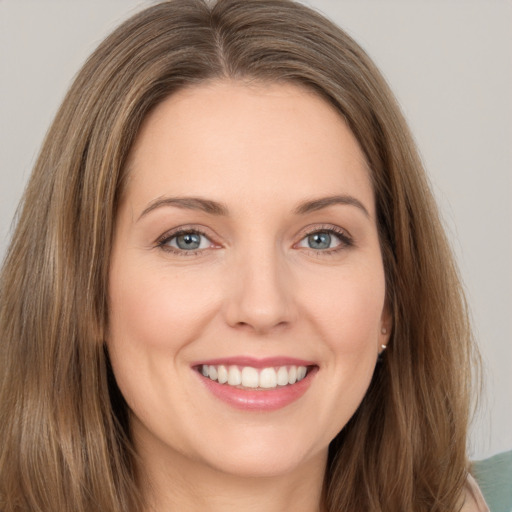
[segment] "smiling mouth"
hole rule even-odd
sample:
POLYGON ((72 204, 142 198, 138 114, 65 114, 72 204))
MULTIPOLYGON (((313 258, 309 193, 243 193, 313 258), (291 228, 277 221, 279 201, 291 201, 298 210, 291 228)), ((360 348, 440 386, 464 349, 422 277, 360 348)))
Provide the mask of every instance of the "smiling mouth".
POLYGON ((274 367, 256 368, 249 366, 242 367, 235 365, 208 365, 204 364, 197 367, 197 371, 203 375, 204 377, 221 384, 239 389, 262 390, 268 390, 286 387, 297 383, 304 379, 312 367, 291 365, 274 367))

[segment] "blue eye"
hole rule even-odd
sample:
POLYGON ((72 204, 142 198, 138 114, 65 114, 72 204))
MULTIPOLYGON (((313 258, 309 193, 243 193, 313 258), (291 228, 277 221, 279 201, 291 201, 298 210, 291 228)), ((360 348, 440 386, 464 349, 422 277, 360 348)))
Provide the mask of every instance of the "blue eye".
POLYGON ((333 252, 333 251, 354 245, 351 239, 345 232, 330 228, 328 229, 323 229, 311 232, 308 234, 299 242, 298 247, 310 249, 317 251, 333 252))
POLYGON ((204 235, 196 231, 183 231, 175 234, 161 241, 159 244, 162 248, 169 248, 178 251, 195 251, 209 248, 212 244, 210 240, 204 235))
POLYGON ((332 240, 331 234, 324 232, 318 232, 307 236, 307 241, 309 248, 320 250, 327 249, 331 248, 331 244, 332 240))
POLYGON ((201 235, 194 233, 186 233, 188 234, 183 234, 175 237, 174 239, 177 247, 183 250, 195 250, 200 248, 201 242, 201 235))

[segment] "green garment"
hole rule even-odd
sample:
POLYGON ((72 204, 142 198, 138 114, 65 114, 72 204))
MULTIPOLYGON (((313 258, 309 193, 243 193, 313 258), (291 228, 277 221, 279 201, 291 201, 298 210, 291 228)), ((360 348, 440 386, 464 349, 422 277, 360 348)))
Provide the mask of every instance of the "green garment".
POLYGON ((477 461, 472 464, 472 473, 477 481, 479 486, 491 512, 512 512, 512 450, 507 452, 501 453, 487 459, 481 461, 477 461))

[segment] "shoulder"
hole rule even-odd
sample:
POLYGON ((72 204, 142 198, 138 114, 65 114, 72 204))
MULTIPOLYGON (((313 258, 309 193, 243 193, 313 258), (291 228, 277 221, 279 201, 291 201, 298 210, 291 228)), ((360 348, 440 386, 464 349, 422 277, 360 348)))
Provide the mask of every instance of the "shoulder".
POLYGON ((470 475, 468 475, 465 488, 464 495, 464 503, 461 512, 490 512, 490 511, 474 478, 470 475))

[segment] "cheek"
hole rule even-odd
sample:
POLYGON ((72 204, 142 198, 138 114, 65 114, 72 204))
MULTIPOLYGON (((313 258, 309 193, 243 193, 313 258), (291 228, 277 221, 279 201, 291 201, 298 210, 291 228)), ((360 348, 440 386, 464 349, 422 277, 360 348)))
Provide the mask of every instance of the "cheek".
POLYGON ((211 287, 205 286, 203 278, 182 272, 171 271, 165 272, 157 269, 145 268, 139 265, 136 272, 125 272, 121 269, 111 276, 110 289, 110 320, 112 341, 139 347, 140 350, 172 352, 187 344, 195 338, 198 332, 211 316, 215 300, 211 287))
POLYGON ((120 262, 114 267, 110 279, 110 317, 107 344, 112 365, 117 383, 130 408, 143 423, 158 429, 160 423, 170 425, 176 408, 180 406, 179 400, 169 400, 169 389, 183 381, 183 350, 198 337, 210 320, 216 299, 213 295, 213 290, 208 286, 199 286, 198 276, 192 276, 188 273, 171 270, 162 271, 161 267, 140 264, 136 261, 124 266, 120 262), (156 410, 162 412, 156 419, 154 414, 156 410), (167 404, 164 409, 161 404, 167 404))
POLYGON ((339 433, 356 411, 368 390, 375 368, 377 353, 381 338, 380 331, 385 298, 384 274, 380 260, 375 259, 375 262, 367 265, 348 265, 343 268, 337 268, 328 274, 316 273, 316 278, 303 283, 305 287, 299 291, 304 300, 302 317, 307 319, 306 328, 311 327, 321 351, 321 368, 317 380, 319 394, 322 398, 315 413, 316 421, 324 426, 322 441, 326 445, 339 433))
POLYGON ((333 352, 333 360, 337 360, 342 355, 365 356, 367 349, 374 355, 378 347, 385 300, 385 280, 382 265, 378 261, 375 265, 368 267, 344 269, 334 276, 326 276, 323 280, 317 279, 308 286, 310 292, 306 295, 309 305, 309 314, 310 320, 333 352))

